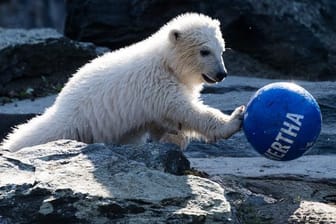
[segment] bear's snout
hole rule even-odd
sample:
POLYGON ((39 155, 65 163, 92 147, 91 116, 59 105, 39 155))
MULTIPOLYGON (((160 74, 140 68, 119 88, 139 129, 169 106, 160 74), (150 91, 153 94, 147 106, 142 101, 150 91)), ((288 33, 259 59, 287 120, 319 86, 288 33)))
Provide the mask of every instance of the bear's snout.
POLYGON ((216 75, 216 80, 218 81, 222 81, 227 75, 227 73, 225 72, 218 72, 216 75))
POLYGON ((219 72, 218 72, 214 74, 206 75, 207 74, 202 74, 202 76, 205 82, 211 84, 219 82, 221 82, 227 75, 226 71, 221 71, 219 72))

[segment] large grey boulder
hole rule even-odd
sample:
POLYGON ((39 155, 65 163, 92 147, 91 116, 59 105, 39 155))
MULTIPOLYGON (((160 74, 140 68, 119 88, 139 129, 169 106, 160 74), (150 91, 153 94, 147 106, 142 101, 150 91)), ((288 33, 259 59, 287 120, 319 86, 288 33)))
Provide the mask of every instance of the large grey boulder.
POLYGON ((161 223, 226 223, 230 218, 231 213, 230 206, 224 196, 224 190, 216 183, 207 179, 189 175, 185 176, 174 175, 163 171, 168 171, 172 173, 182 173, 189 169, 189 163, 180 151, 169 145, 154 145, 150 144, 139 146, 106 146, 102 144, 87 145, 82 143, 65 140, 23 149, 15 153, 4 152, 0 159, 0 223, 161 223))
POLYGON ((227 47, 231 49, 224 56, 227 62, 228 71, 232 74, 271 77, 283 77, 316 80, 323 80, 336 79, 336 48, 334 42, 336 35, 335 27, 336 23, 336 3, 332 0, 280 0, 275 2, 266 0, 217 0, 211 1, 191 0, 173 1, 169 0, 139 1, 133 0, 87 1, 73 0, 66 3, 67 12, 65 30, 65 35, 75 40, 95 42, 95 44, 115 49, 143 39, 154 32, 170 19, 184 12, 201 12, 217 18, 221 21, 222 32, 227 43, 227 47))
POLYGON ((0 97, 13 97, 24 98, 42 95, 52 92, 58 92, 62 86, 67 80, 77 69, 90 60, 109 50, 97 47, 91 43, 76 42, 69 39, 52 29, 33 29, 29 30, 21 29, 0 29, 0 97))

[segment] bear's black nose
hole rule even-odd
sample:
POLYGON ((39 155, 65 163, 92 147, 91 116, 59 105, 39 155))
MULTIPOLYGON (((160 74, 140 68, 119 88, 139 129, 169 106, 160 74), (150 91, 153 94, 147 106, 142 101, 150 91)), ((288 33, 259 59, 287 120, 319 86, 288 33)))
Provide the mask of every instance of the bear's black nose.
POLYGON ((225 72, 218 72, 216 75, 216 79, 219 81, 223 80, 227 75, 227 73, 225 72))

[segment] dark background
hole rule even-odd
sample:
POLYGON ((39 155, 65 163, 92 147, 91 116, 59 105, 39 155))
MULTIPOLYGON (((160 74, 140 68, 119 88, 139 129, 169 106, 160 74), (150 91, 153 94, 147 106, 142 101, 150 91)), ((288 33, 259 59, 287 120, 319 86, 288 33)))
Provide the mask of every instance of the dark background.
POLYGON ((154 32, 166 22, 177 15, 184 12, 200 12, 220 20, 223 34, 228 48, 233 49, 224 55, 229 70, 232 74, 273 78, 291 78, 309 80, 336 80, 336 0, 278 0, 274 1, 266 0, 214 0, 210 1, 190 0, 72 0, 65 1, 61 0, 1 0, 0 5, 0 27, 18 27, 22 28, 45 27, 52 27, 74 40, 92 42, 100 46, 106 46, 113 50, 143 39, 154 32))

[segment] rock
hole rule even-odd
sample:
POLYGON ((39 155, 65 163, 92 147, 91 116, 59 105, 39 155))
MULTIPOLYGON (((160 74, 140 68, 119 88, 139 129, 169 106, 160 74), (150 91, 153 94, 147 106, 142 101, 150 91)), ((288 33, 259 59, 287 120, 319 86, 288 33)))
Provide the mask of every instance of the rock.
POLYGON ((311 164, 309 168, 314 169, 314 164, 322 164, 313 175, 310 170, 303 171, 306 175, 294 170, 301 167, 304 160, 289 164, 286 171, 278 168, 279 162, 273 161, 263 161, 273 163, 273 166, 252 163, 255 170, 260 166, 265 171, 246 175, 246 170, 240 174, 235 167, 222 167, 219 163, 230 163, 238 166, 242 163, 247 165, 256 158, 227 158, 221 162, 216 157, 197 164, 194 159, 190 159, 195 168, 208 172, 209 179, 190 175, 172 175, 166 165, 180 167, 178 174, 194 172, 196 170, 190 170, 189 163, 182 153, 171 145, 153 144, 118 146, 99 144, 87 144, 66 140, 60 140, 46 144, 27 148, 14 153, 2 151, 0 157, 0 223, 146 223, 269 223, 273 224, 292 223, 336 223, 335 195, 336 179, 332 175, 336 170, 322 170, 331 164, 332 158, 324 161, 306 161, 306 165, 311 164), (281 173, 273 173, 277 168, 281 173))
POLYGON ((192 1, 187 0, 179 1, 162 1, 158 0, 152 1, 117 0, 111 1, 91 1, 83 2, 75 0, 66 2, 66 17, 64 34, 74 40, 87 41, 93 42, 100 46, 106 46, 112 49, 120 48, 143 39, 155 31, 175 15, 181 13, 185 10, 182 6, 190 7, 189 10, 199 8, 197 3, 192 6, 192 1))
POLYGON ((248 178, 228 176, 223 176, 212 176, 211 179, 221 184, 226 193, 226 197, 232 206, 232 213, 233 220, 240 220, 236 223, 250 223, 279 224, 288 223, 292 224, 305 223, 315 224, 322 223, 336 223, 336 213, 335 202, 323 199, 334 195, 336 183, 335 180, 327 180, 317 179, 311 180, 296 176, 285 176, 282 179, 274 176, 267 176, 259 178, 248 177, 248 178))
POLYGON ((336 11, 336 5, 333 0, 301 1, 280 0, 275 3, 264 0, 238 0, 234 1, 222 0, 207 2, 196 0, 170 1, 166 0, 144 1, 129 0, 125 1, 88 1, 84 2, 77 0, 67 2, 67 12, 65 30, 65 35, 76 40, 93 42, 98 45, 115 49, 141 40, 154 32, 170 19, 183 12, 190 11, 201 12, 220 19, 223 33, 227 43, 227 47, 231 49, 224 56, 227 62, 229 71, 234 74, 243 75, 256 75, 264 77, 282 77, 315 80, 336 80, 336 48, 334 42, 336 35, 336 15, 332 12, 336 11))
POLYGON ((289 223, 301 224, 322 223, 334 223, 336 222, 335 213, 336 215, 336 210, 335 206, 329 205, 324 203, 307 201, 302 201, 299 207, 289 219, 289 223))
POLYGON ((28 98, 52 92, 58 92, 62 86, 73 73, 81 66, 90 60, 107 51, 107 48, 96 48, 93 44, 76 42, 68 39, 64 37, 53 29, 33 29, 29 30, 19 29, 0 29, 0 96, 23 98, 28 98))
POLYGON ((336 49, 333 45, 330 36, 335 37, 336 33, 332 28, 336 23, 336 17, 332 15, 332 10, 336 8, 334 1, 314 1, 314 3, 307 1, 292 1, 284 0, 278 1, 274 4, 267 1, 243 0, 236 3, 231 9, 226 9, 220 14, 223 18, 223 32, 227 34, 227 41, 233 49, 245 53, 287 76, 292 77, 315 80, 316 79, 325 80, 331 78, 335 79, 334 73, 336 69, 335 62, 336 49), (228 11, 236 16, 228 18, 224 14, 228 11))
POLYGON ((336 209, 335 205, 336 181, 335 175, 336 169, 334 165, 335 155, 326 155, 324 156, 304 156, 296 160, 285 162, 274 161, 264 158, 233 158, 227 157, 205 158, 189 158, 191 165, 194 169, 202 170, 208 174, 210 179, 220 184, 225 190, 225 195, 232 207, 232 220, 239 220, 239 223, 269 223, 274 224, 291 223, 295 224, 302 223, 336 223, 336 209))
POLYGON ((190 169, 190 164, 188 160, 187 160, 182 152, 176 145, 172 145, 165 147, 162 146, 158 148, 158 145, 154 144, 145 144, 141 145, 138 145, 134 151, 134 145, 125 145, 121 147, 112 147, 113 152, 117 153, 124 156, 128 159, 133 160, 144 163, 147 167, 177 175, 183 175, 186 171, 190 169))
POLYGON ((0 184, 0 223, 56 223, 163 223, 226 223, 230 218, 230 205, 224 197, 224 190, 217 184, 210 180, 194 176, 178 176, 163 172, 164 170, 169 171, 172 163, 176 167, 180 167, 179 173, 183 173, 188 167, 188 163, 183 154, 174 147, 167 145, 157 145, 149 144, 141 146, 106 146, 102 144, 95 144, 89 145, 72 141, 61 140, 56 142, 29 148, 25 148, 15 153, 2 152, 0 170, 1 175, 0 184))

